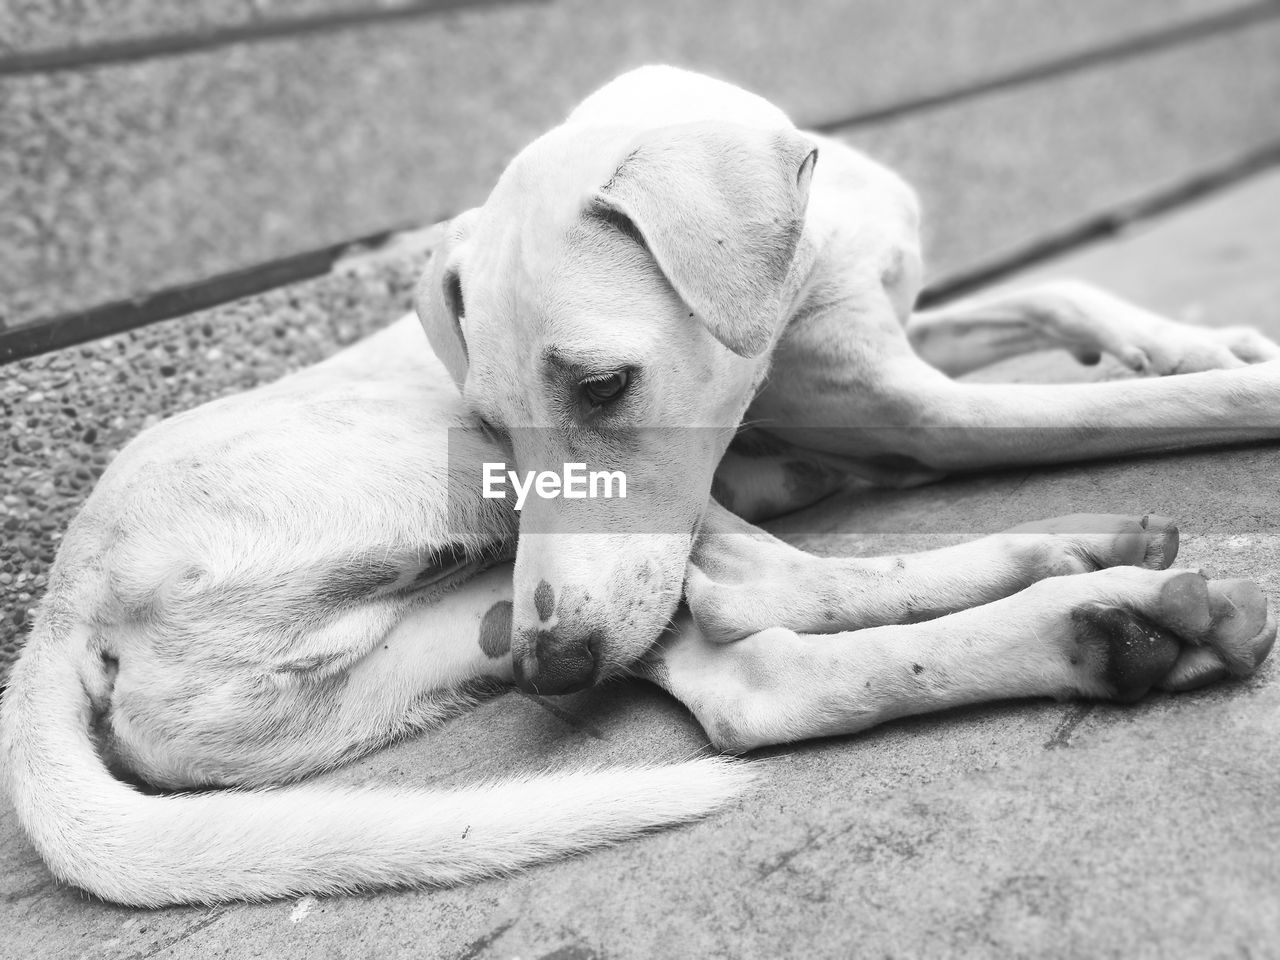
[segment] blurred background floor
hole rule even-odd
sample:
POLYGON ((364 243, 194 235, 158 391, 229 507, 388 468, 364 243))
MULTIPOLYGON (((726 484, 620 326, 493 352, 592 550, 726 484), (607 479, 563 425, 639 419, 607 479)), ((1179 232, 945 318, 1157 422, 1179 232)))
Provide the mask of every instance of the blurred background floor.
POLYGON ((1273 110, 1280 96, 1280 4, 1235 0, 1061 0, 982 0, 961 6, 918 0, 813 0, 785 5, 762 0, 627 3, 616 0, 445 4, 340 0, 171 5, 157 0, 118 0, 106 5, 21 3, 5 7, 8 56, 0 49, 0 203, 8 227, 0 236, 0 318, 13 326, 211 276, 412 223, 431 223, 480 202, 509 157, 612 75, 645 62, 671 62, 723 76, 775 100, 803 125, 831 125, 903 170, 925 194, 933 269, 954 267, 983 251, 1014 244, 1092 207, 1278 137, 1273 110), (351 9, 367 16, 318 30, 313 18, 351 9), (1066 71, 1029 85, 1016 82, 1055 66, 1066 71))

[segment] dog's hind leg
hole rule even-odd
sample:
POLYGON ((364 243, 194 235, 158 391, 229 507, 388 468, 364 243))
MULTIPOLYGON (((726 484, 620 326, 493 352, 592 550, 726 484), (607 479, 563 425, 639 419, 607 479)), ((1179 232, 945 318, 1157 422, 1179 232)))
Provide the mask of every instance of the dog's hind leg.
POLYGON ((799 632, 826 633, 927 620, 1003 598, 1045 578, 1126 565, 1163 569, 1173 562, 1178 548, 1178 530, 1168 518, 1082 514, 1031 523, 973 541, 926 552, 871 558, 818 556, 799 550, 712 504, 701 528, 686 572, 685 597, 703 635, 716 642, 734 641, 768 627, 785 627, 799 632))
POLYGON ((956 377, 1015 355, 1058 348, 1065 349, 1084 364, 1096 364, 1103 354, 1111 355, 1138 374, 1164 375, 1233 368, 1280 357, 1280 345, 1248 327, 1206 328, 1167 319, 1092 285, 1076 281, 1063 281, 982 297, 910 315, 905 330, 913 348, 929 364, 956 377))
MULTIPOLYGON (((351 602, 300 630, 298 648, 313 651, 279 659, 221 665, 209 657, 191 656, 168 660, 141 652, 135 642, 129 655, 112 659, 111 687, 96 702, 99 740, 113 766, 122 773, 165 788, 266 785, 296 780, 334 766, 437 723, 510 680, 511 564, 501 563, 446 591, 412 591, 351 602)), ((243 643, 245 638, 214 635, 201 641, 243 643)), ((222 628, 232 632, 239 624, 229 620, 222 628)))
POLYGON ((998 699, 1047 696, 1134 700, 1153 688, 1184 691, 1229 676, 1247 676, 1266 658, 1277 632, 1265 598, 1254 584, 1238 580, 1208 580, 1194 571, 1118 567, 1087 574, 1043 581, 1005 599, 923 623, 819 635, 770 628, 733 643, 711 643, 685 615, 649 655, 639 672, 668 690, 691 709, 717 748, 733 752, 815 737, 856 732, 894 718, 998 699))
MULTIPOLYGON (((172 418, 145 432, 121 452, 65 535, 38 623, 63 623, 79 643, 58 653, 80 662, 100 741, 118 771, 164 787, 273 783, 305 776, 432 721, 483 677, 509 677, 509 663, 495 634, 509 593, 510 565, 482 573, 514 555, 514 518, 470 487, 450 485, 447 452, 487 456, 486 439, 468 427, 467 414, 411 318, 328 361, 261 389, 221 400, 172 418)), ((58 632, 40 628, 27 654, 37 656, 58 632)))
POLYGON ((1280 359, 1175 376, 1068 384, 979 383, 954 380, 916 356, 899 326, 892 302, 882 293, 865 293, 854 309, 838 303, 813 313, 777 345, 772 376, 748 410, 748 417, 796 444, 822 455, 863 459, 883 468, 897 464, 909 473, 928 471, 943 473, 1006 466, 1060 462, 1280 438, 1280 359))

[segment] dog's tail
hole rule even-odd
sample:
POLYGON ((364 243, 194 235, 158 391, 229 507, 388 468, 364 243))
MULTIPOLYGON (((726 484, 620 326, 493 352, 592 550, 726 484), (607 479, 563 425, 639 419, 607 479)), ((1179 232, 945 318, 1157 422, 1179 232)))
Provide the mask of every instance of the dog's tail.
POLYGON ((661 767, 556 774, 505 781, 454 792, 300 785, 253 791, 224 790, 170 795, 146 794, 114 778, 95 749, 91 729, 95 683, 84 657, 88 628, 71 626, 58 638, 55 617, 41 617, 4 698, 0 745, 17 817, 56 876, 112 902, 141 906, 267 898, 417 884, 445 884, 513 871, 523 866, 704 815, 742 792, 752 775, 747 765, 712 757, 661 767))

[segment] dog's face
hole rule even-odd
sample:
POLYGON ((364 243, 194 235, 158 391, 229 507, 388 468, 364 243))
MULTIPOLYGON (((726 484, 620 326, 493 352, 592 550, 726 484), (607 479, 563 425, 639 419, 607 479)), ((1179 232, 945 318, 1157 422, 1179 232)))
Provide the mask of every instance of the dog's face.
POLYGON ((768 132, 725 124, 697 123, 644 133, 562 127, 537 141, 512 162, 484 206, 455 220, 419 291, 418 307, 429 337, 482 424, 508 444, 518 476, 549 470, 565 482, 565 464, 582 464, 581 499, 554 495, 554 481, 530 490, 521 508, 512 643, 516 677, 524 688, 550 694, 576 690, 631 665, 653 643, 678 604, 694 532, 706 507, 714 471, 767 367, 767 352, 783 324, 815 150, 795 131, 768 132))

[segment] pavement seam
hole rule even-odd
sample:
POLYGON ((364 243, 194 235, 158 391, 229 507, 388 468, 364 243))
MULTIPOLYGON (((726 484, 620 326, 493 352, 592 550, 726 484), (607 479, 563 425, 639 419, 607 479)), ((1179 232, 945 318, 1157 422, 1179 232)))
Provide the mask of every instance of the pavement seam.
POLYGON ((1016 273, 1113 236, 1138 223, 1171 212, 1229 188, 1280 165, 1280 140, 1274 140, 1246 153, 1157 186, 1132 199, 1086 215, 1077 222, 1028 240, 926 285, 917 302, 918 309, 961 297, 1003 280, 1016 273))
POLYGON ((86 45, 39 49, 0 56, 0 77, 42 74, 92 68, 206 51, 233 45, 284 40, 307 35, 428 17, 475 8, 546 3, 550 0, 410 0, 391 6, 359 5, 323 13, 266 19, 149 36, 103 41, 86 45))
POLYGON ((1124 60, 1177 47, 1258 24, 1280 15, 1280 5, 1271 0, 1261 1, 1165 29, 1126 38, 1114 44, 1107 44, 936 93, 923 95, 880 107, 867 109, 836 120, 801 125, 819 132, 833 133, 896 119, 1064 76, 1124 60))

